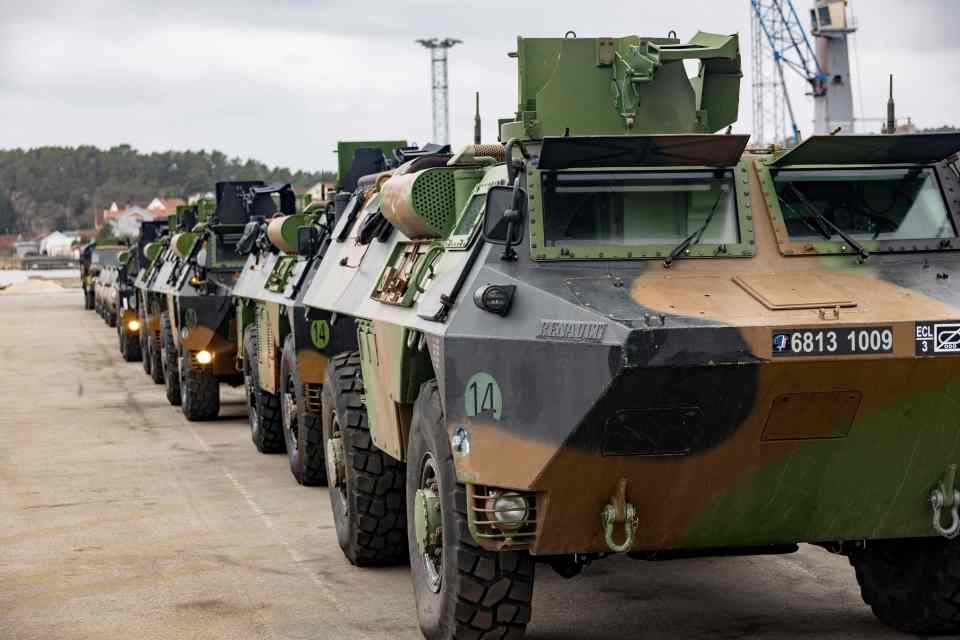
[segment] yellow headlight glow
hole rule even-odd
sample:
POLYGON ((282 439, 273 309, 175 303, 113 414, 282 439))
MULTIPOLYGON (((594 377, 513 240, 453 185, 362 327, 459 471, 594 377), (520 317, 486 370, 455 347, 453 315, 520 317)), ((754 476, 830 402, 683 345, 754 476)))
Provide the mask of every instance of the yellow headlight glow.
POLYGON ((196 359, 197 363, 202 365, 206 365, 211 363, 213 359, 213 355, 210 351, 202 350, 196 353, 196 359))
POLYGON ((129 321, 127 325, 129 330, 134 332, 139 331, 141 325, 140 324, 139 320, 134 319, 129 321))

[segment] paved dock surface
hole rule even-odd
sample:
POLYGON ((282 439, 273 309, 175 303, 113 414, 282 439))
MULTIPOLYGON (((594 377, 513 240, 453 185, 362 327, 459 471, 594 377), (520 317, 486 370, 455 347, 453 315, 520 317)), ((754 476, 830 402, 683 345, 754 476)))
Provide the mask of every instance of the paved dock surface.
MULTIPOLYGON (((286 457, 259 455, 251 444, 241 392, 225 388, 221 420, 189 424, 136 364, 121 361, 115 333, 92 312, 82 310, 79 291, 52 294, 0 295, 0 569, 0 640, 151 639, 419 639, 408 568, 367 570, 350 567, 337 547, 326 489, 298 487, 289 473, 286 457)), ((540 565, 529 638, 559 640, 622 638, 899 638, 877 622, 862 602, 848 561, 810 546, 791 556, 648 563, 617 559, 596 563, 577 579, 565 581, 540 565)))

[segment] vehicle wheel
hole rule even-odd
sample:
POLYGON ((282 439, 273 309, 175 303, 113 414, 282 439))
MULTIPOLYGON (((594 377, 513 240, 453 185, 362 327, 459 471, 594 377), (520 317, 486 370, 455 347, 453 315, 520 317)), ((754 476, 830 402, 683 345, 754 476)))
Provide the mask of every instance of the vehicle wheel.
POLYGON ((138 335, 142 358, 141 359, 144 372, 149 376, 151 372, 151 362, 146 320, 142 310, 138 312, 141 328, 138 335))
POLYGON ((94 309, 94 296, 92 291, 84 290, 84 310, 90 310, 94 309))
POLYGON ((179 376, 181 388, 182 411, 189 421, 201 421, 213 419, 218 416, 220 404, 220 393, 219 382, 210 369, 189 362, 189 354, 181 354, 179 358, 179 376))
POLYGON ((148 334, 148 339, 150 359, 150 371, 151 379, 157 384, 164 384, 164 378, 162 356, 162 349, 159 332, 153 331, 148 334))
POLYGON ((366 410, 362 398, 364 391, 359 352, 336 356, 327 368, 322 396, 323 429, 328 486, 338 542, 346 557, 355 565, 364 566, 398 564, 406 561, 406 514, 404 500, 404 465, 381 451, 374 445, 368 426, 366 410))
POLYGON ((421 631, 428 640, 489 637, 520 638, 530 618, 534 578, 534 561, 526 551, 493 552, 477 546, 468 530, 466 490, 457 480, 436 380, 422 385, 414 407, 407 461, 406 496, 410 564, 421 631), (415 519, 415 501, 427 497, 440 506, 439 526, 431 541, 425 541, 422 552, 418 547, 415 519))
POLYGON ((867 542, 865 548, 850 554, 850 561, 855 569, 862 596, 880 621, 902 632, 920 635, 954 635, 960 633, 960 543, 938 538, 867 542))
POLYGON ((135 333, 131 333, 124 323, 120 323, 119 328, 121 354, 124 360, 128 362, 134 362, 140 360, 142 356, 139 336, 140 332, 135 333))
POLYGON ((105 317, 106 322, 109 327, 114 328, 117 326, 117 314, 112 312, 107 309, 105 317))
POLYGON ((181 402, 181 384, 179 370, 179 350, 175 343, 169 316, 169 312, 162 312, 160 319, 160 329, 162 365, 166 396, 169 403, 174 406, 179 406, 181 402))
POLYGON ((292 473, 299 483, 308 486, 322 485, 326 483, 326 475, 322 423, 320 416, 308 412, 298 368, 294 338, 291 334, 285 341, 281 361, 281 378, 282 390, 280 400, 283 435, 292 473))
POLYGON ((284 440, 282 430, 279 401, 276 395, 266 392, 260 387, 259 376, 259 368, 256 362, 256 355, 258 351, 258 337, 256 325, 249 325, 244 333, 244 350, 243 367, 248 416, 252 439, 258 451, 262 453, 282 453, 284 449, 284 440))

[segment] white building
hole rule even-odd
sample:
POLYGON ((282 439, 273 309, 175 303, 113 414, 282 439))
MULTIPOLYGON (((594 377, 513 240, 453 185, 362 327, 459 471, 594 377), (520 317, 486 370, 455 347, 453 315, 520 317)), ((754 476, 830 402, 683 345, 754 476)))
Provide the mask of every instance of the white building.
POLYGON ((73 254, 72 245, 81 239, 76 235, 68 235, 59 231, 54 231, 40 240, 39 247, 40 255, 53 256, 70 256, 73 254))

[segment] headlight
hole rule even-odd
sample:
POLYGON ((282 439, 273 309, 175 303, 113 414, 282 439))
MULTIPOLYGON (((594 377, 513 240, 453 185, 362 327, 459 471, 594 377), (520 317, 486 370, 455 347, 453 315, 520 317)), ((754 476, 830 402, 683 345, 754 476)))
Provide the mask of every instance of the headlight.
POLYGON ((128 322, 127 325, 129 330, 134 332, 139 331, 141 325, 140 324, 139 320, 133 319, 128 322))
POLYGON ((210 351, 202 350, 196 353, 196 361, 201 365, 206 365, 211 363, 213 359, 213 355, 210 351))
POLYGON ((499 528, 517 528, 527 519, 528 513, 528 504, 526 499, 517 493, 507 492, 495 496, 492 502, 492 507, 494 511, 494 518, 499 528))

